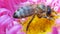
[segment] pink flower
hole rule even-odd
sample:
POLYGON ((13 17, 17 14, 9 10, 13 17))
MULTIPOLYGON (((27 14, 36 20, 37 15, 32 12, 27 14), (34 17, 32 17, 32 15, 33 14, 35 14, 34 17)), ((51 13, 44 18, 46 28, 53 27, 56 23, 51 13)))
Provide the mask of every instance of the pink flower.
MULTIPOLYGON (((20 6, 20 4, 26 2, 27 0, 0 0, 0 34, 26 34, 23 32, 21 32, 22 28, 22 25, 17 22, 17 18, 16 21, 13 17, 13 13, 14 13, 17 8, 18 10, 18 6, 20 6)), ((29 0, 27 1, 31 3, 37 3, 35 4, 43 2, 45 5, 50 5, 52 9, 53 7, 55 11, 60 12, 60 0, 29 0)), ((59 34, 58 30, 60 26, 59 27, 57 26, 58 27, 53 27, 52 29, 52 33, 50 34, 59 34)), ((60 21, 60 20, 57 20, 56 19, 56 23, 58 26, 57 22, 60 23, 59 21, 60 21)), ((20 19, 19 20, 20 22, 20 19)), ((22 20, 21 19, 21 21, 22 21, 22 20)))

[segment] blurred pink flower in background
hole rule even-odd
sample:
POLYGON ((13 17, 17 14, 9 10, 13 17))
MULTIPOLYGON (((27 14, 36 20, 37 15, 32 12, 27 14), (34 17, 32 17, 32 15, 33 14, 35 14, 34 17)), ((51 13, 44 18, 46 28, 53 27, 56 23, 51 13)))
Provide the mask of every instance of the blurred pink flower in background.
MULTIPOLYGON (((20 4, 25 2, 36 3, 36 4, 39 3, 43 2, 44 3, 47 5, 50 5, 52 9, 53 7, 55 11, 60 12, 60 7, 59 3, 60 5, 60 0, 0 0, 0 34, 26 34, 23 32, 21 32, 22 28, 22 25, 17 22, 13 17, 13 13, 14 13, 17 8, 18 10, 18 6, 20 6, 20 4)), ((60 32, 58 32, 58 27, 53 27, 52 30, 52 34, 60 34, 60 32)), ((56 21, 56 23, 58 23, 59 22, 60 24, 59 20, 60 21, 58 18, 56 21)), ((58 25, 59 24, 57 24, 57 25, 58 25)), ((60 28, 60 25, 59 26, 60 28)))

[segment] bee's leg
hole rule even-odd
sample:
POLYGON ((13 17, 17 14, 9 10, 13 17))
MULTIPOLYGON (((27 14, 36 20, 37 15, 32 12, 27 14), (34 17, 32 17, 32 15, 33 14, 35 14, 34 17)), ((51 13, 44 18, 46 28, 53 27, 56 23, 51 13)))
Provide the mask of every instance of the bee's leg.
POLYGON ((35 14, 34 14, 29 22, 27 26, 26 31, 28 31, 29 26, 34 18, 35 18, 35 14))

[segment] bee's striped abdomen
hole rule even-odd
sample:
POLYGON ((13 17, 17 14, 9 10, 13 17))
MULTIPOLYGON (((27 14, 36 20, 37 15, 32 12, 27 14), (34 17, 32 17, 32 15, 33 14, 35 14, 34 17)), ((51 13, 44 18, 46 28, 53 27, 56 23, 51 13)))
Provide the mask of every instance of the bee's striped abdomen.
POLYGON ((34 14, 34 11, 32 7, 30 6, 24 6, 20 8, 15 12, 14 17, 19 18, 23 18, 31 15, 34 14))

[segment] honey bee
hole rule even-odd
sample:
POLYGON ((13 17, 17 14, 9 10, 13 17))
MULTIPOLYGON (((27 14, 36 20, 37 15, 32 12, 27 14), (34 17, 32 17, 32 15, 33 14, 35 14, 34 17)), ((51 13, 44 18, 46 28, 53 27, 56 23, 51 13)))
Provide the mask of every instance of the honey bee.
POLYGON ((26 31, 28 31, 29 26, 32 21, 34 18, 36 14, 38 18, 46 18, 50 20, 53 16, 52 14, 53 11, 52 10, 50 6, 46 6, 43 4, 36 5, 35 9, 33 5, 24 6, 19 8, 18 10, 17 9, 13 16, 14 18, 20 18, 21 19, 21 18, 25 18, 25 17, 32 16, 31 20, 29 22, 27 26, 26 31), (33 15, 33 16, 32 15, 33 15))

